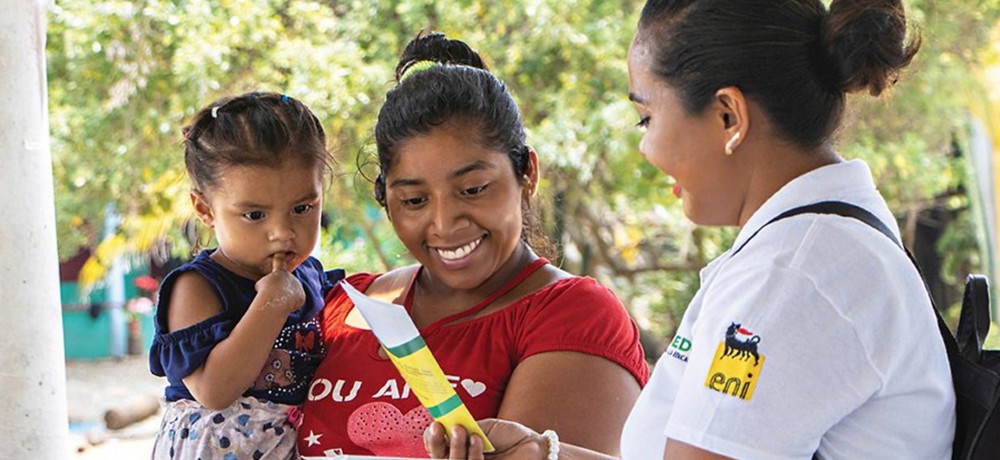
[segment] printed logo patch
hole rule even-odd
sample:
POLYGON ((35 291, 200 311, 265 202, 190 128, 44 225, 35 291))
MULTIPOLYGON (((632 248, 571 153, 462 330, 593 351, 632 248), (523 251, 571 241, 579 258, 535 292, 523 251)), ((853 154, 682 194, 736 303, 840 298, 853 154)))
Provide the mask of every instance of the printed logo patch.
POLYGON ((708 373, 705 384, 710 389, 747 401, 751 400, 759 376, 764 364, 765 356, 759 353, 758 347, 760 336, 756 335, 734 322, 726 330, 725 341, 719 344, 708 373))
POLYGON ((676 335, 667 351, 667 354, 684 362, 688 362, 688 353, 691 349, 692 343, 689 339, 679 335, 676 335))

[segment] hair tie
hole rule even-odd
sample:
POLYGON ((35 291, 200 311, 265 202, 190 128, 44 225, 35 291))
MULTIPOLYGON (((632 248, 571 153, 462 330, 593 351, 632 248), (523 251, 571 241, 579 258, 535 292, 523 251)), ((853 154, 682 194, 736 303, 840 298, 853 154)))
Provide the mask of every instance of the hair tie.
POLYGON ((289 98, 287 95, 283 94, 282 93, 280 97, 280 101, 283 105, 284 104, 288 103, 289 99, 289 98))
POLYGON ((416 61, 406 67, 401 73, 398 81, 401 83, 407 78, 413 75, 427 70, 440 64, 438 62, 429 60, 419 60, 421 61, 416 61))
POLYGON ((218 106, 214 106, 211 110, 211 115, 213 119, 217 119, 218 117, 218 111, 220 107, 218 106))

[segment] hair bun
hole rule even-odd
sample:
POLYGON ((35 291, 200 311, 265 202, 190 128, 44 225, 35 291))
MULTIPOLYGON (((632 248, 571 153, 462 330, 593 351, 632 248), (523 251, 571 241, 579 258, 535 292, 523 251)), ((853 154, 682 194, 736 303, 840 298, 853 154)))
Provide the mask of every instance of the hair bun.
POLYGON ((830 59, 830 67, 834 70, 837 87, 840 91, 847 93, 864 90, 875 96, 879 95, 888 87, 895 83, 901 70, 907 66, 920 47, 920 37, 916 37, 908 44, 906 40, 907 28, 904 10, 901 0, 833 0, 828 14, 823 23, 822 40, 830 59))
POLYGON ((420 32, 406 47, 401 54, 400 58, 395 70, 395 77, 397 82, 401 81, 402 77, 410 66, 421 61, 429 61, 444 64, 462 65, 489 70, 478 53, 463 42, 459 40, 450 39, 442 33, 428 33, 420 32))

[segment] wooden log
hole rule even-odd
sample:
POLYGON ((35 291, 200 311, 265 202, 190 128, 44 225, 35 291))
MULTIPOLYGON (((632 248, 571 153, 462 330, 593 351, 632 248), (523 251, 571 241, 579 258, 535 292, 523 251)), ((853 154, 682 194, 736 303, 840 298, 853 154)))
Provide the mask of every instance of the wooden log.
POLYGON ((130 398, 118 405, 107 410, 104 415, 105 424, 108 429, 117 430, 143 420, 157 413, 160 408, 160 401, 158 397, 145 395, 130 398))

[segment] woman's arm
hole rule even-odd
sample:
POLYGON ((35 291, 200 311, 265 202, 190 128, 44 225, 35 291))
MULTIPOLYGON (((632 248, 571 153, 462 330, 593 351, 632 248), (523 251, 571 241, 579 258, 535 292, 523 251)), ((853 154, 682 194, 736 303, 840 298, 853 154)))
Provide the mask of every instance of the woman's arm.
MULTIPOLYGON (((521 424, 505 420, 487 419, 478 422, 483 431, 491 441, 496 450, 490 454, 490 458, 496 460, 510 459, 519 460, 546 460, 551 449, 546 438, 521 424)), ((436 421, 424 431, 424 441, 425 447, 432 458, 442 458, 480 460, 484 460, 483 444, 478 436, 469 437, 467 431, 462 426, 455 426, 454 431, 446 436, 443 425, 436 421)), ((572 445, 560 442, 558 449, 558 459, 563 460, 611 460, 617 458, 572 445)))
POLYGON ((622 427, 640 391, 640 386, 632 374, 620 365, 604 358, 577 352, 557 351, 541 353, 528 357, 516 367, 511 377, 498 413, 498 418, 519 422, 538 432, 550 429, 556 431, 561 440, 610 455, 618 455, 622 427))
MULTIPOLYGON (((490 440, 496 450, 490 454, 493 460, 511 459, 524 460, 546 460, 552 451, 545 437, 520 424, 504 420, 488 419, 479 422, 480 427, 490 440)), ((456 426, 454 431, 446 436, 443 426, 435 421, 424 433, 424 441, 425 447, 432 458, 484 460, 483 442, 476 436, 469 437, 467 431, 460 426, 456 426)), ((690 445, 676 441, 668 441, 663 457, 664 460, 727 460, 728 457, 721 456, 690 445)), ((560 441, 557 451, 559 460, 608 460, 617 458, 560 441)))
POLYGON ((728 460, 729 457, 724 456, 713 453, 695 446, 678 441, 668 439, 664 451, 663 460, 728 460))
MULTIPOLYGON (((229 336, 215 345, 203 365, 183 379, 184 384, 199 403, 209 409, 218 410, 226 408, 251 387, 263 368, 276 338, 289 314, 301 306, 305 298, 304 290, 297 279, 276 263, 275 271, 256 282, 257 294, 244 316, 233 329, 229 336)), ((184 273, 177 281, 171 296, 168 314, 169 331, 179 330, 205 320, 222 312, 222 307, 217 296, 205 279, 195 273, 184 273)))

